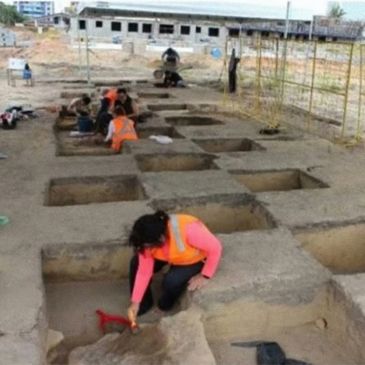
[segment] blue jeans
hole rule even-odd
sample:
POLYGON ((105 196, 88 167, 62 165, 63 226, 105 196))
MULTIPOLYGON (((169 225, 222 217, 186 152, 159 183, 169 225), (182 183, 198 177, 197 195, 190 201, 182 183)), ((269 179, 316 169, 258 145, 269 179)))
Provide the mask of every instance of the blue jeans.
POLYGON ((93 122, 90 118, 89 116, 78 116, 77 121, 78 128, 79 132, 89 132, 93 131, 94 127, 93 122))
POLYGON ((32 71, 28 70, 23 70, 23 79, 26 80, 30 80, 32 77, 32 71))
MULTIPOLYGON (((162 292, 158 302, 158 306, 162 311, 170 310, 185 290, 190 279, 195 275, 201 272, 204 264, 202 261, 191 265, 171 265, 169 271, 164 276, 162 284, 162 292)), ((150 287, 151 281, 150 282, 140 304, 138 315, 142 315, 152 308, 154 302, 152 292, 150 287)), ((134 255, 130 262, 129 278, 130 288, 130 292, 132 293, 137 272, 138 266, 138 255, 134 255)), ((154 273, 160 271, 168 263, 160 260, 154 260, 154 273)))

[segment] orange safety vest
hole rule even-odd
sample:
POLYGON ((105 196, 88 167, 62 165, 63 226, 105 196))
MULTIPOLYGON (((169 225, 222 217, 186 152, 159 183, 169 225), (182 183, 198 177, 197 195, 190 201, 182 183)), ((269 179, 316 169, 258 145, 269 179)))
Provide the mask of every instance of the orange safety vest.
POLYGON ((124 116, 119 116, 111 121, 111 123, 114 123, 114 132, 112 136, 112 143, 111 148, 116 152, 120 152, 124 140, 137 140, 138 138, 135 130, 133 121, 124 116))
POLYGON ((168 223, 167 241, 168 249, 168 258, 166 258, 163 249, 158 247, 150 249, 152 257, 159 260, 166 261, 173 265, 190 265, 202 261, 207 257, 206 253, 189 245, 186 240, 185 233, 185 229, 188 224, 199 221, 197 218, 189 215, 181 214, 171 215, 168 223))

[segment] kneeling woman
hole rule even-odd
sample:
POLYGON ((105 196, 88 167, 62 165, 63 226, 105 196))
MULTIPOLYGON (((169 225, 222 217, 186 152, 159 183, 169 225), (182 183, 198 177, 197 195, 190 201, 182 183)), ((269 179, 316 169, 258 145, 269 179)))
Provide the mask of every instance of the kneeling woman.
POLYGON ((202 288, 214 274, 220 261, 222 249, 221 243, 208 229, 203 223, 193 216, 182 214, 167 215, 164 211, 159 211, 154 214, 146 215, 139 218, 134 224, 129 240, 135 251, 135 255, 131 259, 129 276, 131 293, 131 304, 128 310, 135 316, 145 314, 153 305, 153 299, 150 284, 152 275, 169 263, 170 267, 164 277, 162 285, 162 293, 157 306, 163 311, 170 310, 186 288, 193 290, 202 288))
POLYGON ((117 153, 121 151, 124 140, 137 140, 138 138, 135 130, 133 121, 126 117, 124 108, 120 106, 115 106, 114 113, 115 117, 109 124, 108 133, 105 139, 105 143, 111 140, 111 148, 117 153))

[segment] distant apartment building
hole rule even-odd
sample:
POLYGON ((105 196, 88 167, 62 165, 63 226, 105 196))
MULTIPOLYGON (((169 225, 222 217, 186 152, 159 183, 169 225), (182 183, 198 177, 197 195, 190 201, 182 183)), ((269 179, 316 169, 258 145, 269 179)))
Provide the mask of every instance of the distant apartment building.
POLYGON ((14 6, 16 6, 17 11, 23 15, 28 17, 33 18, 48 16, 54 14, 54 1, 14 1, 14 6))

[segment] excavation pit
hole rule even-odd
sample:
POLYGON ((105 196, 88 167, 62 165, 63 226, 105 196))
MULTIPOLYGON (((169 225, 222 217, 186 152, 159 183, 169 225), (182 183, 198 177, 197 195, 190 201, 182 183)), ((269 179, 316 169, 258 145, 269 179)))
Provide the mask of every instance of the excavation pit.
POLYGON ((214 118, 202 116, 174 116, 172 117, 166 117, 165 119, 167 123, 172 125, 175 126, 199 126, 216 125, 220 125, 224 124, 223 122, 214 118))
MULTIPOLYGON (((47 312, 48 316, 48 328, 63 333, 64 341, 48 354, 49 364, 53 365, 68 364, 67 358, 71 350, 76 347, 90 344, 100 339, 103 335, 99 327, 98 318, 95 312, 98 308, 109 314, 125 315, 130 302, 128 275, 129 263, 132 253, 132 249, 122 242, 114 241, 101 244, 92 243, 88 244, 65 244, 45 247, 42 252, 42 265, 43 279, 45 286, 47 312)), ((107 332, 122 331, 126 327, 107 325, 107 332)), ((153 292, 157 297, 160 280, 154 281, 153 292)))
POLYGON ((137 131, 139 138, 144 139, 146 139, 153 135, 160 135, 167 136, 174 139, 180 139, 184 138, 182 135, 177 132, 175 128, 171 127, 147 127, 137 131))
POLYGON ((323 265, 336 274, 352 274, 365 272, 365 223, 353 224, 328 228, 317 228, 312 230, 300 231, 295 234, 296 238, 301 242, 303 248, 307 251, 323 265))
POLYGON ((187 105, 185 104, 149 104, 148 107, 149 110, 154 111, 170 111, 181 110, 185 110, 187 109, 187 105))
POLYGON ((347 332, 354 329, 355 325, 333 295, 327 296, 323 293, 320 298, 310 303, 295 306, 268 304, 260 302, 229 304, 221 311, 220 316, 212 316, 213 320, 205 326, 205 333, 217 365, 235 364, 254 365, 258 364, 256 356, 256 347, 232 346, 232 343, 247 343, 255 341, 262 342, 277 342, 284 352, 286 359, 293 359, 299 362, 274 361, 269 364, 293 364, 308 365, 312 364, 333 365, 348 365, 363 364, 364 350, 358 341, 349 341, 347 332), (331 304, 326 307, 326 299, 331 304))
POLYGON ((116 153, 112 149, 97 137, 95 136, 71 137, 68 132, 58 132, 57 135, 57 145, 56 156, 94 156, 113 155, 116 153))
POLYGON ((149 92, 148 92, 139 92, 138 95, 139 98, 150 99, 166 99, 171 97, 172 96, 168 93, 149 92))
MULTIPOLYGON (((204 332, 196 334, 196 328, 192 328, 183 333, 175 331, 175 336, 181 335, 181 340, 185 344, 187 335, 199 339, 205 338, 209 347, 205 351, 213 353, 217 365, 236 364, 257 365, 255 348, 232 347, 231 342, 275 341, 282 347, 288 358, 304 361, 312 364, 335 365, 353 365, 362 364, 364 359, 362 323, 356 320, 356 311, 348 306, 347 297, 336 287, 329 284, 303 296, 299 303, 286 303, 285 295, 274 297, 272 301, 261 298, 262 292, 255 298, 244 294, 235 300, 222 302, 219 293, 223 288, 216 288, 216 305, 211 302, 203 312, 197 315, 193 308, 186 307, 189 311, 170 318, 168 329, 178 321, 176 329, 189 328, 189 318, 202 322, 204 332), (359 341, 348 341, 349 332, 352 336, 359 341)), ((128 263, 132 252, 123 242, 106 242, 102 244, 54 245, 45 248, 42 253, 42 269, 45 286, 48 328, 61 332, 65 337, 64 341, 49 353, 50 365, 68 364, 67 358, 74 348, 94 343, 102 337, 94 310, 99 309, 112 314, 125 315, 124 309, 129 307, 129 290, 127 281, 128 263)), ((139 317, 142 329, 137 338, 127 331, 123 331, 118 346, 99 348, 95 353, 90 347, 87 352, 87 359, 101 356, 106 360, 117 354, 124 356, 124 342, 134 338, 139 342, 143 339, 143 345, 134 347, 137 356, 145 354, 145 344, 153 340, 153 362, 166 346, 166 342, 156 341, 156 333, 163 338, 166 332, 150 331, 151 327, 157 329, 156 320, 152 316, 152 324, 145 324, 151 317, 139 317)), ((121 326, 107 326, 107 332, 124 330, 121 326)), ((158 299, 158 283, 154 288, 154 297, 158 299)), ((171 364, 170 358, 166 357, 166 363, 171 364)), ((165 361, 164 354, 158 361, 165 361)), ((85 361, 86 365, 96 363, 85 361)), ((293 293, 288 293, 290 299, 293 293)), ((283 272, 286 278, 288 273, 283 272)), ((295 295, 300 295, 297 290, 295 295)))
POLYGON ((80 282, 76 281, 63 283, 46 283, 45 287, 48 317, 48 325, 50 329, 61 332, 64 337, 63 341, 49 356, 53 360, 49 362, 51 365, 68 364, 67 358, 71 350, 78 346, 82 346, 93 343, 101 338, 102 334, 98 326, 96 310, 101 309, 108 313, 121 315, 121 309, 128 308, 129 302, 129 292, 128 283, 126 279, 123 280, 111 280, 89 281, 80 282))
POLYGON ((60 93, 60 97, 64 99, 80 98, 86 95, 90 97, 94 97, 96 93, 92 92, 91 93, 87 90, 76 91, 72 90, 73 91, 63 91, 60 93))
POLYGON ((253 192, 278 191, 286 191, 300 189, 308 189, 327 188, 328 185, 306 173, 300 170, 294 169, 289 170, 273 171, 243 172, 244 171, 230 171, 236 180, 253 192))
MULTIPOLYGON (((265 304, 258 301, 252 303, 236 304, 235 308, 228 304, 229 314, 222 314, 217 317, 223 317, 224 321, 213 318, 213 323, 206 323, 202 329, 203 333, 196 333, 197 328, 189 328, 189 316, 194 316, 199 323, 196 313, 179 313, 185 317, 184 321, 179 320, 180 331, 181 339, 175 331, 175 340, 186 346, 186 336, 191 336, 191 340, 207 341, 206 355, 211 352, 217 365, 235 364, 256 365, 256 348, 234 347, 230 343, 258 341, 277 342, 284 351, 287 358, 304 362, 299 364, 354 365, 362 364, 363 352, 360 345, 352 341, 346 341, 344 328, 338 326, 338 320, 330 313, 323 309, 325 305, 319 302, 296 306, 265 304), (228 324, 232 327, 225 333, 228 324), (320 328, 321 323, 328 327, 320 328)), ((108 313, 121 314, 121 308, 128 308, 128 290, 126 280, 111 282, 74 282, 58 284, 46 284, 47 308, 49 315, 49 327, 64 333, 65 341, 50 354, 53 358, 49 365, 67 364, 68 354, 76 347, 94 343, 103 336, 99 330, 94 308, 101 308, 108 313)), ((114 341, 114 346, 106 345, 97 350, 89 347, 84 356, 86 365, 95 364, 95 358, 103 362, 118 354, 121 359, 129 359, 133 352, 144 360, 132 362, 137 364, 164 363, 169 364, 176 363, 163 353, 167 346, 166 331, 176 324, 178 316, 170 319, 169 327, 161 331, 156 323, 143 325, 140 333, 134 337, 127 331, 122 331, 118 341, 114 341)), ((335 303, 331 307, 337 314, 344 315, 335 303)), ((110 327, 110 331, 118 331, 119 327, 110 327)), ((353 328, 353 323, 346 322, 353 328)))
POLYGON ((76 118, 76 116, 62 116, 64 117, 59 117, 56 119, 55 126, 57 130, 64 131, 69 131, 75 129, 77 125, 76 118))
POLYGON ((67 245, 51 246, 44 249, 42 253, 42 268, 45 287, 49 328, 62 332, 65 338, 64 342, 57 350, 57 356, 51 364, 67 364, 67 356, 70 350, 74 347, 91 343, 99 339, 102 335, 98 326, 95 310, 100 309, 110 313, 120 313, 122 307, 127 308, 129 300, 129 291, 127 282, 129 262, 132 253, 130 248, 123 242, 106 242, 102 244, 91 243, 87 245, 67 245))
POLYGON ((199 218, 215 233, 230 233, 243 231, 256 230, 272 229, 276 227, 276 222, 267 210, 255 201, 250 200, 244 195, 221 195, 217 196, 213 196, 194 198, 187 198, 175 200, 154 201, 152 204, 155 209, 161 209, 172 213, 175 212, 190 214, 199 218))
POLYGON ((60 206, 77 205, 93 203, 99 203, 123 201, 145 200, 146 196, 143 188, 137 177, 132 175, 122 175, 120 176, 77 177, 51 179, 46 198, 46 205, 51 206, 60 206))
POLYGON ((274 136, 264 138, 260 136, 259 138, 258 136, 258 140, 263 141, 294 141, 301 140, 302 138, 298 136, 299 137, 294 136, 290 136, 276 135, 272 135, 274 136))
POLYGON ((213 139, 193 139, 193 142, 200 146, 204 150, 210 153, 233 152, 251 151, 264 150, 259 144, 249 139, 220 139, 217 138, 213 139))
POLYGON ((193 171, 217 169, 217 167, 214 162, 215 156, 210 155, 206 154, 190 153, 167 153, 169 154, 137 155, 135 156, 139 169, 144 172, 151 172, 174 171, 193 171))

